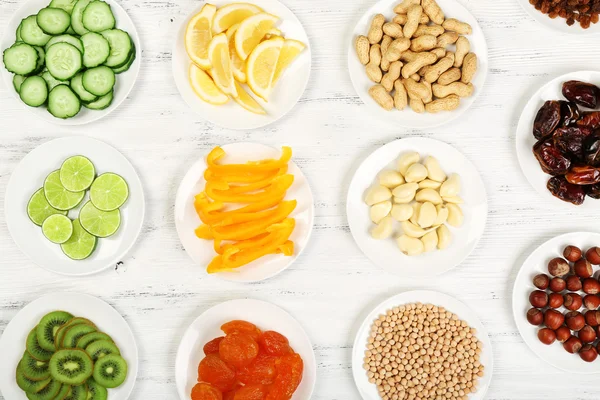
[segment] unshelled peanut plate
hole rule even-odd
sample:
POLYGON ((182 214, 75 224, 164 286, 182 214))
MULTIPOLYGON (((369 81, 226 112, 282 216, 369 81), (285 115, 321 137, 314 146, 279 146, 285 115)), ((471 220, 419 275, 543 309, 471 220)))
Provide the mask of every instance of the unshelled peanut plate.
POLYGON ((436 140, 425 138, 408 138, 394 141, 374 151, 358 168, 351 182, 347 198, 347 216, 351 232, 358 246, 373 263, 391 273, 406 278, 422 278, 440 275, 461 263, 475 248, 485 229, 488 208, 485 186, 475 166, 462 154, 452 146, 436 140), (398 158, 408 152, 417 152, 423 157, 430 156, 435 157, 446 174, 456 173, 461 177, 462 187, 460 195, 465 202, 461 205, 464 215, 464 222, 460 228, 451 228, 452 240, 447 249, 428 252, 417 256, 409 257, 402 253, 395 240, 398 231, 389 240, 377 240, 371 237, 370 231, 374 226, 369 215, 369 208, 364 201, 366 193, 382 170, 395 168, 398 158))
POLYGON ((546 28, 562 33, 580 35, 585 35, 596 34, 600 32, 600 23, 590 25, 589 29, 583 29, 578 22, 571 26, 567 25, 566 19, 558 17, 554 19, 536 9, 535 6, 530 3, 530 0, 518 0, 518 2, 523 8, 526 13, 537 22, 546 28))
MULTIPOLYGON (((210 104, 199 98, 192 88, 189 81, 189 68, 192 63, 186 51, 184 39, 187 25, 191 18, 202 9, 203 3, 189 13, 178 29, 173 46, 173 59, 172 66, 174 79, 180 94, 189 107, 202 118, 214 124, 224 128, 239 130, 254 129, 268 125, 280 119, 293 109, 303 94, 310 78, 311 66, 311 48, 308 37, 300 21, 289 8, 277 0, 252 0, 248 2, 262 8, 265 12, 278 16, 280 21, 274 26, 283 33, 287 39, 294 39, 304 43, 306 47, 283 74, 272 91, 268 103, 256 96, 252 95, 266 112, 266 114, 255 114, 245 109, 234 101, 230 100, 225 104, 219 106, 210 104)), ((220 8, 234 1, 216 0, 208 2, 220 8)))
POLYGON ((487 77, 488 67, 488 53, 486 41, 483 32, 474 16, 456 0, 436 0, 447 18, 455 18, 471 25, 473 33, 467 36, 471 46, 471 51, 477 55, 478 65, 476 74, 472 81, 474 92, 470 97, 461 98, 459 107, 452 111, 443 111, 436 113, 426 113, 420 114, 415 112, 408 107, 401 111, 394 109, 387 111, 379 106, 369 94, 369 89, 375 85, 368 77, 365 71, 365 66, 358 60, 355 44, 356 38, 361 35, 366 35, 369 30, 372 18, 377 14, 382 14, 390 21, 394 15, 393 9, 398 4, 398 0, 381 0, 371 7, 361 18, 348 39, 348 69, 354 88, 366 107, 370 116, 397 126, 420 129, 440 126, 458 118, 466 112, 473 104, 482 91, 487 77))
MULTIPOLYGON (((545 345, 539 341, 537 334, 540 327, 528 324, 526 313, 532 307, 529 301, 529 294, 536 289, 531 280, 538 274, 548 273, 547 265, 549 261, 556 257, 562 257, 564 248, 569 245, 577 246, 584 251, 589 248, 600 245, 600 233, 584 232, 574 232, 561 235, 549 240, 534 250, 525 261, 521 267, 514 284, 512 298, 512 306, 514 319, 521 336, 529 348, 541 359, 557 368, 568 372, 582 374, 595 374, 600 373, 600 359, 590 363, 584 361, 576 354, 571 354, 564 350, 562 344, 557 341, 550 345, 545 345)), ((569 311, 560 307, 559 311, 569 311)))
POLYGON ((388 310, 408 304, 416 303, 429 304, 444 308, 455 314, 473 328, 477 330, 477 339, 482 342, 482 351, 479 359, 484 368, 484 376, 479 379, 477 391, 468 396, 468 400, 483 400, 491 382, 493 373, 493 349, 487 331, 473 310, 460 301, 446 294, 433 291, 418 290, 401 293, 382 302, 373 309, 361 324, 357 332, 352 351, 352 370, 355 383, 360 394, 364 400, 380 400, 376 385, 369 383, 367 374, 363 367, 365 352, 372 324, 380 315, 385 314, 388 310))

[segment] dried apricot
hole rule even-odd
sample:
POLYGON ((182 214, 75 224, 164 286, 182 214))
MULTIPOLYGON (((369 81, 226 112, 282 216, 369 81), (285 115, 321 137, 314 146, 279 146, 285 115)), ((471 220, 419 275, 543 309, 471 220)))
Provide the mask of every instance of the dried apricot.
POLYGON ((197 383, 193 388, 191 394, 191 400, 222 400, 223 398, 221 391, 215 387, 207 383, 197 383))
POLYGON ((267 388, 263 385, 248 385, 239 389, 234 396, 234 400, 264 400, 267 393, 267 388))
POLYGON ((225 338, 223 337, 218 337, 214 339, 205 344, 203 350, 205 354, 206 355, 219 353, 219 346, 220 342, 225 338))
POLYGON ((221 360, 217 354, 208 354, 200 363, 198 369, 198 380, 202 382, 208 382, 222 391, 226 391, 231 389, 235 383, 235 372, 222 360, 221 360))
POLYGON ((250 364, 257 356, 259 352, 259 347, 256 341, 249 335, 241 333, 232 333, 234 334, 227 335, 223 341, 221 341, 219 348, 219 353, 221 358, 224 362, 237 368, 242 368, 250 364))
POLYGON ((232 390, 234 391, 228 391, 230 392, 223 393, 223 400, 234 400, 235 394, 236 394, 236 390, 232 390))
POLYGON ((270 387, 269 392, 265 399, 266 400, 289 400, 299 385, 302 379, 303 369, 303 362, 301 357, 295 353, 294 353, 283 356, 277 363, 277 375, 274 382, 270 387))
POLYGON ((261 347, 267 354, 277 356, 282 356, 291 352, 288 339, 280 333, 273 331, 265 331, 259 340, 259 343, 261 347))
POLYGON ((258 341, 262 333, 255 325, 249 322, 241 320, 235 320, 227 323, 221 326, 221 330, 228 335, 235 332, 248 334, 256 341, 258 341))
POLYGON ((271 356, 261 352, 254 361, 248 366, 236 371, 237 380, 245 385, 258 384, 268 385, 272 383, 276 375, 276 367, 277 357, 271 356))

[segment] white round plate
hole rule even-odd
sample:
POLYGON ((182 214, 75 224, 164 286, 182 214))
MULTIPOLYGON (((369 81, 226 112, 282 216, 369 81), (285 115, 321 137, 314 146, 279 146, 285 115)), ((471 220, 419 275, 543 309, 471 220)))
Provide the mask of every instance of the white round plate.
MULTIPOLYGON (((86 137, 65 137, 46 142, 32 151, 24 157, 12 173, 5 193, 5 217, 10 234, 17 245, 34 263, 47 270, 64 275, 77 276, 90 275, 112 267, 125 256, 135 243, 143 225, 145 210, 144 195, 141 182, 131 163, 118 151, 106 143, 86 137), (69 258, 62 252, 60 245, 54 244, 44 237, 41 228, 33 223, 27 215, 27 204, 34 192, 41 188, 47 175, 60 168, 64 159, 76 155, 82 155, 88 157, 96 167, 96 173, 112 172, 124 177, 129 187, 129 198, 121 208, 121 226, 113 236, 106 238, 99 238, 96 250, 88 259, 76 261, 69 258)), ((89 192, 79 206, 69 212, 69 218, 76 219, 80 209, 89 197, 89 192)))
MULTIPOLYGON (((289 258, 281 255, 269 255, 231 272, 223 272, 214 274, 225 280, 239 282, 255 282, 271 278, 289 267, 300 255, 308 244, 314 223, 314 202, 311 190, 305 176, 294 162, 290 160, 288 172, 294 176, 294 182, 288 191, 285 200, 297 200, 297 206, 290 216, 296 220, 295 228, 290 238, 295 243, 295 254, 289 258)), ((205 186, 204 173, 207 167, 204 154, 186 174, 178 189, 175 205, 175 222, 179 237, 187 253, 199 267, 205 268, 215 255, 212 241, 202 240, 196 237, 195 230, 201 223, 194 207, 194 199, 197 194, 203 191, 205 186)), ((222 160, 223 163, 244 163, 248 161, 272 158, 279 158, 282 150, 255 143, 237 143, 221 146, 227 154, 222 160)))
POLYGON ((27 336, 45 314, 56 310, 66 311, 76 316, 90 319, 104 332, 111 336, 120 349, 121 354, 128 364, 128 373, 126 381, 119 387, 114 389, 109 389, 109 399, 114 400, 128 400, 136 381, 138 370, 138 350, 134 336, 128 324, 114 308, 102 300, 87 294, 71 293, 53 293, 37 299, 20 310, 7 326, 0 339, 0 351, 3 356, 3 361, 0 365, 0 391, 5 399, 18 400, 27 400, 26 395, 18 386, 15 380, 15 373, 16 367, 23 355, 27 336))
MULTIPOLYGON (((139 73, 142 57, 142 49, 138 34, 134 24, 124 9, 114 0, 104 0, 110 5, 116 20, 116 28, 126 31, 130 36, 135 45, 136 51, 136 58, 128 71, 116 75, 116 80, 113 103, 105 110, 90 110, 82 106, 81 111, 75 117, 68 119, 61 119, 53 117, 44 105, 38 108, 30 107, 21 101, 19 94, 15 91, 12 83, 13 75, 5 69, 3 63, 0 67, 1 74, 6 88, 15 98, 24 107, 43 119, 54 124, 70 126, 81 125, 96 121, 106 116, 118 107, 126 98, 133 88, 139 73)), ((21 21, 28 16, 37 14, 39 10, 48 6, 48 0, 28 0, 13 16, 7 26, 0 45, 0 49, 3 50, 11 46, 16 40, 15 33, 21 21)))
POLYGON ((459 264, 473 251, 485 228, 488 207, 485 186, 475 166, 457 150, 448 144, 428 138, 408 138, 394 141, 376 150, 360 165, 351 182, 347 200, 347 216, 352 234, 356 242, 365 255, 375 264, 394 274, 407 278, 421 278, 434 276, 444 273, 459 264), (422 157, 431 156, 437 158, 443 170, 448 174, 457 173, 460 177, 462 186, 460 195, 465 203, 461 205, 464 215, 464 223, 462 227, 456 228, 447 225, 453 236, 450 246, 444 250, 438 250, 413 257, 406 256, 399 249, 393 237, 387 240, 376 240, 371 237, 370 231, 374 226, 369 215, 369 208, 364 201, 366 191, 375 183, 380 172, 385 169, 396 169, 396 162, 403 153, 417 151, 422 157))
MULTIPOLYGON (((529 182, 544 200, 541 204, 547 204, 565 209, 594 210, 600 209, 600 201, 587 197, 582 205, 576 206, 571 203, 563 201, 553 196, 547 188, 547 183, 551 176, 542 171, 539 163, 535 157, 532 150, 537 141, 533 135, 533 124, 538 111, 547 100, 565 100, 562 94, 562 83, 571 80, 579 80, 595 84, 600 84, 600 72, 592 71, 580 71, 570 73, 557 77, 539 89, 531 98, 523 109, 518 125, 516 135, 516 147, 518 160, 522 171, 529 182)), ((581 110, 587 110, 580 106, 581 110)))
POLYGON ((368 92, 374 84, 367 76, 364 65, 360 63, 356 54, 355 41, 358 36, 367 34, 374 14, 383 14, 389 21, 395 15, 393 9, 398 4, 398 0, 382 0, 373 5, 362 17, 354 29, 348 44, 348 67, 351 79, 355 89, 361 99, 368 109, 368 113, 378 119, 398 126, 421 129, 439 126, 447 123, 459 117, 470 108, 482 90, 488 73, 488 50, 484 35, 477 21, 471 13, 455 0, 436 0, 447 18, 455 18, 468 23, 473 27, 473 34, 466 36, 471 44, 471 51, 477 55, 478 61, 478 70, 472 82, 475 88, 474 94, 470 97, 461 99, 459 108, 450 112, 442 112, 434 114, 428 113, 419 114, 414 112, 408 106, 404 111, 393 110, 388 112, 379 106, 371 97, 368 92))
POLYGON ((530 4, 529 0, 517 0, 521 5, 527 14, 547 29, 551 29, 558 32, 569 34, 583 35, 596 34, 600 32, 600 24, 591 24, 588 29, 583 29, 577 20, 573 26, 567 26, 566 19, 558 17, 552 20, 547 14, 544 14, 537 10, 534 6, 530 4))
MULTIPOLYGON (((537 333, 540 328, 529 324, 526 318, 527 311, 532 307, 529 302, 529 294, 537 289, 532 282, 533 278, 540 273, 548 273, 547 265, 550 260, 556 257, 562 257, 563 250, 568 245, 575 245, 584 251, 589 248, 600 244, 600 234, 588 232, 575 232, 558 236, 546 242, 533 251, 522 265, 514 284, 512 302, 514 320, 523 339, 530 349, 541 359, 559 369, 573 373, 584 374, 600 373, 600 363, 596 362, 589 363, 582 361, 580 357, 566 352, 558 341, 548 346, 539 341, 537 333)), ((558 310, 563 312, 568 311, 562 307, 558 310)))
POLYGON ((220 328, 224 323, 234 320, 245 320, 254 324, 263 331, 272 330, 279 332, 288 338, 291 346, 301 357, 304 363, 303 377, 301 383, 294 394, 292 400, 309 400, 315 387, 317 366, 311 342, 301 325, 288 313, 282 309, 270 303, 252 299, 241 299, 224 302, 207 310, 194 321, 187 330, 182 339, 176 357, 176 385, 181 400, 188 400, 193 386, 197 383, 199 362, 204 358, 203 347, 206 343, 215 338, 224 335, 220 328))
POLYGON ((439 292, 419 290, 401 293, 386 300, 377 306, 362 323, 357 333, 352 352, 352 368, 354 380, 359 392, 364 400, 380 400, 376 385, 369 383, 366 372, 363 367, 366 348, 372 324, 380 315, 395 307, 415 303, 432 304, 436 306, 440 306, 453 313, 477 330, 477 337, 483 344, 480 361, 485 368, 483 377, 478 382, 478 392, 469 395, 469 400, 483 399, 491 382, 493 371, 493 349, 487 331, 474 312, 466 305, 453 297, 439 292))
MULTIPOLYGON (((224 128, 239 130, 246 130, 260 128, 275 122, 286 115, 296 104, 304 92, 309 80, 311 69, 311 49, 308 36, 301 23, 291 10, 277 0, 250 0, 249 3, 259 6, 266 12, 276 15, 281 19, 275 26, 283 32, 284 38, 299 40, 305 44, 306 48, 284 73, 273 90, 268 103, 254 95, 247 86, 243 85, 244 89, 250 93, 266 111, 267 115, 258 115, 246 110, 231 99, 226 105, 217 106, 206 103, 197 96, 189 83, 189 69, 191 62, 185 48, 185 33, 188 21, 202 9, 203 3, 190 13, 179 28, 173 48, 173 76, 180 93, 186 103, 198 114, 204 119, 224 128)), ((225 0, 217 0, 210 2, 219 8, 232 2, 225 0)))

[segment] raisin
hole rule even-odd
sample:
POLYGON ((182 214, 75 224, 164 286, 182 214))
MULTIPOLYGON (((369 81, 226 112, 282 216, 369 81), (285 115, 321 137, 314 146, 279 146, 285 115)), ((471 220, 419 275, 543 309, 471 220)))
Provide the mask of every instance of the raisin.
POLYGON ((223 400, 223 395, 219 389, 207 383, 197 383, 193 388, 191 394, 191 400, 223 400))
POLYGON ((239 333, 234 333, 227 336, 222 342, 221 340, 219 353, 222 360, 236 368, 242 368, 250 364, 257 356, 259 352, 259 347, 257 343, 250 335, 239 333))
POLYGON ((557 147, 556 148, 551 138, 546 140, 542 140, 535 144, 533 151, 535 156, 544 172, 551 175, 562 175, 566 174, 571 166, 571 162, 570 159, 563 155, 557 147))
POLYGON ((220 342, 225 338, 223 337, 217 337, 204 345, 203 352, 204 350, 205 355, 214 354, 218 353, 219 351, 219 346, 220 342))
POLYGON ((534 121, 533 132, 534 137, 539 140, 551 135, 561 121, 561 104, 557 101, 546 101, 542 107, 539 110, 534 121))
POLYGON ((259 341, 261 348, 268 354, 276 356, 282 356, 291 352, 288 339, 283 335, 277 332, 273 331, 264 332, 259 341))
POLYGON ((596 108, 598 101, 598 97, 600 93, 600 89, 596 85, 580 81, 573 80, 563 83, 562 93, 566 99, 580 105, 589 108, 596 108))
POLYGON ((552 177, 548 182, 547 187, 550 192, 556 197, 566 202, 569 202, 576 205, 580 205, 584 202, 586 193, 585 194, 584 186, 575 185, 567 182, 565 178, 561 176, 562 177, 552 177))
POLYGON ((230 390, 235 385, 235 372, 222 360, 215 354, 208 354, 200 363, 198 369, 198 381, 210 383, 222 391, 230 390))

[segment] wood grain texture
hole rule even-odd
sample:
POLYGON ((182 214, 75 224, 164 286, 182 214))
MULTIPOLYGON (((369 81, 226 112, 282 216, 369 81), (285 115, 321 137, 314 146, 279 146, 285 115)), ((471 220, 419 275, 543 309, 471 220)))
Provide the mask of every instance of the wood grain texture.
MULTIPOLYGON (((528 17, 516 0, 464 0, 460 1, 477 17, 487 37, 490 53, 490 74, 480 97, 462 119, 442 127, 425 131, 399 129, 372 119, 351 86, 346 64, 347 41, 354 24, 373 1, 321 0, 283 0, 305 24, 314 54, 312 79, 299 104, 287 117, 267 128, 241 133, 217 128, 194 114, 180 98, 171 75, 171 49, 176 29, 188 13, 198 5, 196 1, 120 0, 136 24, 144 47, 140 77, 130 97, 105 120, 82 127, 58 127, 35 118, 14 99, 8 87, 0 87, 0 197, 3 201, 10 174, 24 155, 46 140, 69 135, 86 135, 109 142, 124 153, 140 173, 147 196, 147 217, 140 240, 121 267, 87 278, 66 278, 43 271, 23 256, 10 237, 4 219, 0 218, 0 333, 21 307, 41 295, 59 290, 87 292, 107 301, 123 314, 136 334, 140 348, 140 373, 132 400, 175 400, 174 361, 179 340, 190 322, 208 307, 233 298, 255 298, 275 302, 294 315, 303 325, 313 341, 319 369, 314 400, 359 400, 352 378, 350 361, 353 338, 361 318, 377 303, 394 294, 411 289, 440 290, 470 304, 489 331, 496 355, 494 376, 487 400, 598 399, 596 381, 589 377, 563 373, 539 360, 521 340, 511 315, 511 288, 518 269, 528 253, 542 242, 558 234, 578 230, 597 230, 597 219, 576 210, 561 213, 546 207, 521 174, 515 155, 514 133, 522 107, 533 92, 547 80, 572 70, 594 68, 600 55, 592 37, 569 36, 547 30, 528 17), (185 171, 212 146, 243 140, 275 145, 291 144, 297 161, 311 183, 316 199, 316 226, 308 251, 288 270, 271 281, 247 285, 228 283, 206 275, 203 269, 191 263, 178 240, 173 219, 174 195, 185 171), (349 232, 345 211, 345 196, 354 169, 372 151, 393 139, 411 136, 432 137, 454 145, 476 164, 483 176, 489 196, 489 218, 483 239, 470 257, 456 269, 434 280, 408 281, 396 279, 371 264, 357 248, 349 232)), ((24 0, 0 0, 0 31, 24 0)), ((0 216, 5 213, 0 201, 0 216)))

